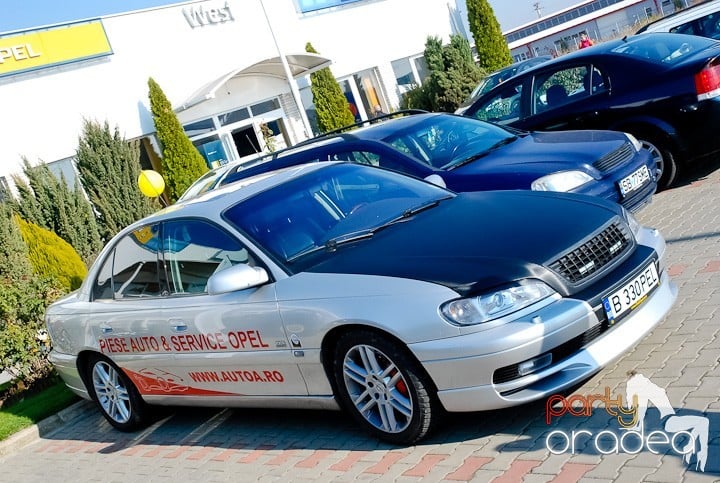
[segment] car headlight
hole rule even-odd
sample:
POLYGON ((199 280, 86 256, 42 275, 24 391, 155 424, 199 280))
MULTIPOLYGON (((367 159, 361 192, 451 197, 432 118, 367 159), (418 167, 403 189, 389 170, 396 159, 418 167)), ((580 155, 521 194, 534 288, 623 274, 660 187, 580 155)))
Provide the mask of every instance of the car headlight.
POLYGON ((494 320, 521 310, 556 293, 555 291, 543 282, 538 280, 534 280, 518 285, 510 286, 493 292, 472 297, 458 299, 447 302, 440 307, 441 313, 450 321, 459 325, 476 325, 494 320))
POLYGON ((541 191, 548 191, 567 192, 593 180, 591 176, 581 171, 565 171, 555 173, 541 177, 532 182, 531 186, 532 190, 541 191))
POLYGON ((643 147, 642 143, 630 133, 625 133, 626 136, 633 146, 638 153, 643 147))
POLYGON ((622 211, 623 215, 634 237, 637 238, 641 227, 641 225, 634 216, 627 210, 623 206, 622 211))

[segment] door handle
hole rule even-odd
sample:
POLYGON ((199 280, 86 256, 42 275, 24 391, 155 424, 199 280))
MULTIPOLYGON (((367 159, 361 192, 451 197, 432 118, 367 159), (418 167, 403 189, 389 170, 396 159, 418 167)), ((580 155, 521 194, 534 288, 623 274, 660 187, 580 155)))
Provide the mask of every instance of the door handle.
POLYGON ((186 331, 188 327, 186 323, 182 320, 176 319, 170 319, 170 325, 172 330, 176 332, 181 332, 186 331))

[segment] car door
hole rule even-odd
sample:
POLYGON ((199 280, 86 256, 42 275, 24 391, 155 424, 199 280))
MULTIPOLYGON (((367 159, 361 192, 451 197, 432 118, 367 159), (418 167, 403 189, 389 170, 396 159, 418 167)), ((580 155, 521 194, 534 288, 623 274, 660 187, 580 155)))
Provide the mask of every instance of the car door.
POLYGON ((601 127, 604 122, 602 118, 609 96, 609 81, 603 69, 589 63, 556 66, 551 69, 546 69, 533 75, 531 92, 525 117, 512 126, 530 130, 554 130, 587 129, 601 127))
POLYGON ((91 297, 91 322, 88 326, 89 337, 95 341, 100 352, 114 360, 133 381, 141 394, 153 394, 164 384, 170 384, 172 379, 173 356, 163 339, 164 324, 162 314, 163 299, 168 293, 158 258, 158 250, 160 243, 160 224, 151 224, 137 229, 121 238, 107 254, 93 283, 91 297), (147 371, 165 375, 156 377, 146 375, 147 371))
POLYGON ((279 314, 273 283, 225 294, 209 294, 206 288, 211 275, 238 264, 261 266, 251 248, 217 225, 204 220, 194 219, 178 219, 165 222, 162 227, 162 260, 168 282, 169 294, 164 300, 163 315, 165 339, 175 358, 173 374, 182 380, 182 389, 189 394, 248 396, 269 395, 307 395, 307 389, 294 357, 279 314))

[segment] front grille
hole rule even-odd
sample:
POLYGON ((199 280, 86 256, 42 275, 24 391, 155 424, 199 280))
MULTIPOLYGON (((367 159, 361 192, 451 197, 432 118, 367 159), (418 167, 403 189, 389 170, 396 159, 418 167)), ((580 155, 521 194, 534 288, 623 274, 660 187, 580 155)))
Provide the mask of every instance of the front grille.
POLYGON ((606 172, 611 170, 615 167, 620 165, 630 160, 634 156, 635 150, 631 143, 627 142, 619 148, 612 152, 605 155, 593 163, 593 166, 601 172, 606 172))
POLYGON ((624 253, 631 245, 631 237, 626 226, 615 221, 599 234, 575 249, 550 264, 549 268, 560 275, 569 282, 573 284, 578 284, 597 272, 624 253))
MULTIPOLYGON (((541 357, 549 353, 552 355, 552 365, 559 363, 576 353, 599 337, 605 333, 612 327, 609 322, 602 306, 601 306, 594 311, 600 322, 600 323, 576 337, 536 357, 541 357)), ((521 363, 516 363, 496 370, 493 374, 493 384, 500 384, 512 381, 521 377, 518 372, 518 368, 521 363)), ((504 392, 501 395, 506 396, 525 388, 519 388, 517 389, 504 392)))

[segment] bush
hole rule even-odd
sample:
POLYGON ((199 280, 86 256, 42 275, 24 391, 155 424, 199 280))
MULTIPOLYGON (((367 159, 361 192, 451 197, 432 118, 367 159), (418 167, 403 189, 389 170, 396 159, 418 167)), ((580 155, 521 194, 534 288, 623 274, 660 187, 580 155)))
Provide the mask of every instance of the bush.
POLYGON ((80 257, 73 247, 55 234, 34 224, 27 222, 20 217, 16 217, 23 238, 28 248, 28 257, 36 275, 42 278, 50 278, 56 281, 67 291, 78 289, 88 270, 80 257))
POLYGON ((15 378, 21 380, 24 386, 30 385, 34 382, 51 374, 51 368, 47 360, 50 342, 44 327, 44 314, 46 307, 63 293, 54 281, 25 278, 14 280, 3 278, 0 282, 0 372, 7 371, 15 378))

